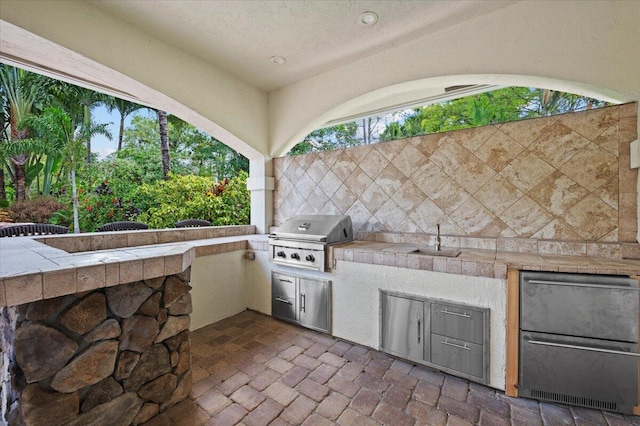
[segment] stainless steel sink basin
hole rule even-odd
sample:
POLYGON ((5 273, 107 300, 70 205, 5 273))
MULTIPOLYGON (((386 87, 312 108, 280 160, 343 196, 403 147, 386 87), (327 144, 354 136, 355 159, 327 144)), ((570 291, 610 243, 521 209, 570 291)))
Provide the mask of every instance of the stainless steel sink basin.
POLYGON ((419 248, 413 251, 409 252, 409 254, 414 254, 434 256, 449 257, 456 257, 462 252, 458 250, 441 250, 439 251, 435 249, 427 247, 419 248))

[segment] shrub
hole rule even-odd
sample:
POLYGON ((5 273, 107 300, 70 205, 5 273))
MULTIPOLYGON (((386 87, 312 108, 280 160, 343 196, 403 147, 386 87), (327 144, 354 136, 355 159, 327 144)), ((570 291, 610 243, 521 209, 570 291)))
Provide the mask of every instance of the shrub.
POLYGON ((209 220, 214 225, 237 225, 249 223, 250 203, 250 195, 246 187, 247 172, 241 172, 238 176, 232 179, 228 179, 215 183, 211 178, 191 175, 185 176, 170 175, 170 179, 142 185, 138 188, 134 197, 137 205, 142 211, 136 220, 146 223, 153 228, 159 228, 170 227, 174 222, 185 219, 192 218, 209 220))
POLYGON ((29 200, 16 202, 8 208, 11 217, 14 222, 19 222, 49 223, 51 218, 59 211, 64 209, 67 207, 55 199, 50 197, 39 197, 29 200))

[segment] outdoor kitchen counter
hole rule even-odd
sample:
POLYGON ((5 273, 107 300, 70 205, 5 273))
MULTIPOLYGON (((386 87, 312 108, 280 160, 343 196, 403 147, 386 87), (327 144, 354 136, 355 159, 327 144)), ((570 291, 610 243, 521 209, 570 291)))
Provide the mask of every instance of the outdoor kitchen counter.
MULTIPOLYGON (((43 299, 47 299, 111 286, 180 273, 188 268, 194 261, 195 257, 246 249, 267 250, 267 236, 251 234, 173 242, 169 243, 124 247, 91 251, 69 252, 41 242, 50 243, 56 237, 48 236, 9 238, 0 238, 0 307, 17 305, 43 299)), ((90 238, 89 234, 81 234, 82 238, 90 238)), ((102 237, 101 233, 93 235, 97 238, 102 237)), ((66 239, 74 237, 70 235, 66 239)))
POLYGON ((640 275, 640 260, 583 256, 546 255, 489 250, 460 248, 461 253, 458 257, 431 256, 423 254, 411 254, 410 252, 422 247, 414 244, 403 244, 362 241, 355 241, 333 247, 335 261, 341 261, 391 266, 464 275, 506 279, 507 269, 604 274, 626 275, 635 276, 640 275))

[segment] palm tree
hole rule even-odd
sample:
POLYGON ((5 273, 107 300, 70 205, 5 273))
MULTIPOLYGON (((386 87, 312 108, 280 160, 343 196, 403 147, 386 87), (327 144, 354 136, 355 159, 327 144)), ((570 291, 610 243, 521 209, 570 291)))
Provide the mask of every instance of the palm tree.
POLYGON ((7 141, 3 144, 3 152, 13 168, 16 193, 16 200, 26 200, 26 172, 26 165, 31 155, 33 146, 28 142, 30 134, 28 127, 20 127, 20 123, 32 110, 37 99, 37 91, 23 83, 27 72, 23 70, 2 64, 0 68, 0 84, 2 88, 3 103, 8 105, 9 115, 8 132, 9 136, 7 141))
POLYGON ((170 161, 169 146, 168 129, 168 125, 167 112, 160 110, 157 111, 158 117, 159 127, 161 143, 161 149, 163 176, 164 180, 168 179, 168 174, 170 171, 170 161))
POLYGON ((107 108, 110 113, 117 109, 120 115, 120 123, 118 141, 118 145, 117 149, 119 152, 122 148, 125 119, 134 112, 147 107, 131 102, 119 98, 108 96, 104 102, 107 108))

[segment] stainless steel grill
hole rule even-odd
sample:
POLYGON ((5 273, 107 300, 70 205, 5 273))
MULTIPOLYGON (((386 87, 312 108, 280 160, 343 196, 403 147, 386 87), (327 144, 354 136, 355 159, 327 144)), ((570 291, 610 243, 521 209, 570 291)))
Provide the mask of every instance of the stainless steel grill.
POLYGON ((319 271, 329 271, 328 246, 353 241, 353 228, 350 216, 328 215, 309 215, 293 217, 277 228, 269 235, 269 257, 272 262, 297 268, 319 271))

